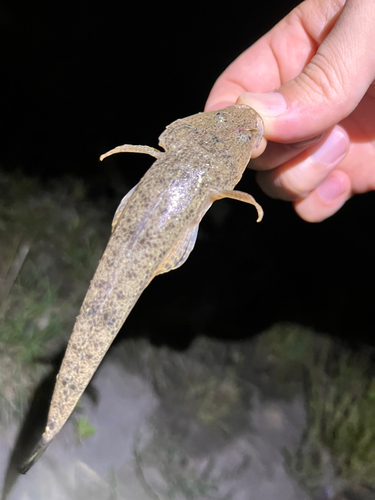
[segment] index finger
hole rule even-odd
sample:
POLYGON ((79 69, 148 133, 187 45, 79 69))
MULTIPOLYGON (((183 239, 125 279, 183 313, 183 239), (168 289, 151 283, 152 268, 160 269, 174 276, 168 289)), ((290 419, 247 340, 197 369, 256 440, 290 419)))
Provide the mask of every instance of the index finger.
POLYGON ((219 109, 234 104, 239 96, 245 92, 249 92, 260 93, 272 90, 280 85, 279 73, 275 59, 265 38, 264 36, 240 55, 219 77, 216 81, 210 93, 205 106, 205 111, 219 109))
POLYGON ((276 89, 288 81, 293 79, 302 72, 305 67, 315 54, 317 49, 329 32, 341 10, 342 6, 321 5, 328 3, 324 0, 306 0, 294 9, 267 33, 238 57, 221 75, 214 84, 206 103, 205 110, 217 109, 234 103, 242 92, 265 93, 276 89))

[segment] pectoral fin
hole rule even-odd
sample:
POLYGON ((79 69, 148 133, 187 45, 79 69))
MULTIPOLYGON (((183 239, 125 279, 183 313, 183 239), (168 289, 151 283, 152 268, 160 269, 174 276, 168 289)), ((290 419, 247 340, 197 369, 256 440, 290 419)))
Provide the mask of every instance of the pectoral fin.
POLYGON ((112 233, 114 231, 120 217, 131 195, 137 186, 136 184, 125 196, 124 196, 116 210, 112 223, 112 233))
MULTIPOLYGON (((159 158, 166 153, 164 153, 154 148, 148 146, 136 145, 132 145, 124 144, 113 149, 100 156, 100 161, 114 154, 125 152, 139 153, 148 154, 157 158, 159 158)), ((114 218, 112 224, 112 234, 114 230, 122 213, 124 208, 136 186, 132 188, 122 200, 115 213, 114 218)))
POLYGON ((264 213, 262 208, 255 200, 250 194, 240 191, 228 191, 224 190, 222 191, 218 191, 211 194, 211 201, 215 201, 220 199, 229 198, 240 201, 250 204, 254 205, 257 211, 258 215, 257 223, 262 220, 264 213))
POLYGON ((137 153, 148 154, 156 158, 160 158, 160 156, 166 154, 156 149, 148 146, 136 145, 132 145, 124 144, 113 149, 100 156, 100 161, 114 154, 125 152, 137 153))
POLYGON ((194 226, 188 229, 182 237, 178 240, 165 259, 156 271, 155 276, 164 273, 168 272, 171 270, 176 269, 184 264, 194 247, 196 241, 199 225, 200 224, 195 224, 194 226))

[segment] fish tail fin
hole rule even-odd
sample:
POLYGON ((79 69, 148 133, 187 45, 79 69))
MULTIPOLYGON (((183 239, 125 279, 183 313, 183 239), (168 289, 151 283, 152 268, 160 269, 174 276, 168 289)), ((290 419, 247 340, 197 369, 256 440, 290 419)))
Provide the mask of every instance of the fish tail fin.
POLYGON ((46 442, 42 437, 35 447, 29 458, 24 461, 18 468, 18 471, 22 474, 26 474, 28 471, 33 465, 41 456, 47 448, 49 445, 51 441, 46 442))

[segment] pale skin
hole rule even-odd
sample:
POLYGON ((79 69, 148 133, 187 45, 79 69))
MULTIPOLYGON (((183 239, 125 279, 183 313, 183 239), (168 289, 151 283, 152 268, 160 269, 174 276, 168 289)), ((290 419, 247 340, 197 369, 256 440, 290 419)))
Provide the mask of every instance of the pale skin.
POLYGON ((267 195, 292 202, 297 214, 306 221, 319 222, 333 215, 352 195, 375 190, 375 4, 372 0, 305 0, 272 29, 236 59, 217 80, 207 100, 206 110, 218 109, 234 102, 247 104, 257 110, 265 121, 265 140, 253 155, 258 158, 250 165, 257 171, 257 181, 267 195))

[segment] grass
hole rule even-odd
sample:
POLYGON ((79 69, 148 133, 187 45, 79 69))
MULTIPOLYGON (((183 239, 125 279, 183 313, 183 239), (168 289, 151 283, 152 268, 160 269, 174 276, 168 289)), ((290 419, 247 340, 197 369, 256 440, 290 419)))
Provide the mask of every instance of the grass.
POLYGON ((268 352, 273 364, 277 367, 278 380, 283 380, 279 375, 289 371, 303 374, 306 398, 307 428, 296 451, 287 449, 285 453, 289 470, 310 493, 323 485, 332 485, 338 488, 348 488, 354 491, 360 488, 375 489, 375 367, 373 363, 373 352, 366 348, 354 350, 332 339, 296 325, 276 325, 267 333, 260 337, 257 347, 258 352, 268 352))
POLYGON ((93 435, 96 431, 96 426, 89 423, 88 418, 84 416, 76 419, 76 423, 75 428, 77 437, 79 440, 83 440, 88 438, 93 435))
POLYGON ((5 194, 0 198, 0 239, 1 243, 0 274, 0 398, 4 403, 0 405, 0 421, 10 421, 15 415, 19 417, 32 390, 47 369, 46 364, 36 362, 50 358, 64 348, 83 298, 109 235, 110 221, 104 210, 88 201, 83 183, 77 180, 67 179, 44 186, 36 179, 26 177, 19 173, 6 174, 0 170, 0 191, 5 194))
MULTIPOLYGON (((193 417, 204 425, 226 429, 228 422, 238 418, 238 433, 242 428, 240 415, 250 398, 247 380, 256 373, 258 363, 265 380, 269 380, 267 391, 275 390, 275 385, 283 388, 282 398, 294 396, 303 385, 306 392, 307 428, 296 450, 286 450, 285 454, 290 471, 308 491, 314 491, 323 484, 339 484, 349 488, 375 488, 375 375, 372 352, 353 350, 309 329, 294 324, 277 324, 262 335, 244 351, 237 344, 226 350, 224 359, 220 348, 202 349, 203 355, 190 350, 188 357, 162 348, 149 364, 156 392, 161 396, 166 393, 174 395, 177 406, 188 406, 193 417)), ((0 423, 9 422, 21 415, 32 391, 48 368, 41 360, 50 358, 65 346, 81 303, 109 235, 110 221, 102 207, 87 200, 84 184, 76 180, 68 179, 44 187, 39 181, 16 174, 10 175, 0 171, 0 191, 4 194, 0 200, 0 423)), ((169 448, 159 449, 158 462, 166 461, 169 465, 164 472, 164 479, 170 482, 169 498, 176 498, 182 491, 185 498, 194 498, 202 494, 215 496, 217 480, 209 465, 201 478, 193 466, 189 474, 174 469, 174 461, 186 460, 179 441, 171 439, 169 448)), ((77 434, 84 439, 96 431, 84 417, 77 421, 77 434)), ((144 449, 137 452, 140 462, 146 462, 144 449)))

